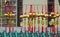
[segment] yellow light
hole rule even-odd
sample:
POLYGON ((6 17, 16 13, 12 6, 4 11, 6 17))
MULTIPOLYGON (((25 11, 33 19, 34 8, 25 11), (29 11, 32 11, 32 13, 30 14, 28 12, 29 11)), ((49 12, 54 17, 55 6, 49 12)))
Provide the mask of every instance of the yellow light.
POLYGON ((41 23, 39 19, 38 22, 39 25, 41 23))
POLYGON ((20 18, 28 18, 30 16, 28 15, 21 15, 20 18))
POLYGON ((12 20, 11 23, 14 24, 14 20, 12 20))
POLYGON ((41 19, 41 24, 44 25, 44 21, 42 20, 41 19))
POLYGON ((6 16, 8 16, 8 14, 3 14, 6 16))
POLYGON ((10 14, 10 16, 15 16, 15 14, 10 14))
POLYGON ((51 12, 51 14, 56 14, 53 12, 51 12))
POLYGON ((23 23, 25 22, 20 22, 20 25, 23 26, 24 26, 23 23))
POLYGON ((32 13, 29 13, 29 15, 32 15, 32 13))
POLYGON ((45 18, 49 17, 49 15, 47 14, 45 14, 45 18))
POLYGON ((37 17, 40 17, 40 14, 36 14, 37 17))

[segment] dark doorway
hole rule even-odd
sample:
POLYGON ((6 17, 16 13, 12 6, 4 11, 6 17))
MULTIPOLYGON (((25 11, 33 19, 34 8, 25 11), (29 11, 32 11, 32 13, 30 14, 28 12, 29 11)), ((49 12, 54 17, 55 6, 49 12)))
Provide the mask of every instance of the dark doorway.
POLYGON ((18 0, 17 3, 17 11, 18 9, 17 14, 17 26, 20 27, 20 23, 22 20, 21 21, 20 15, 22 15, 22 9, 23 5, 22 7, 23 1, 24 0, 18 0))
MULTIPOLYGON (((48 0, 48 14, 51 14, 52 10, 52 6, 54 6, 54 0, 48 0)), ((50 16, 49 18, 48 16, 48 22, 51 20, 50 16)), ((49 23, 48 23, 48 27, 50 27, 49 23)))

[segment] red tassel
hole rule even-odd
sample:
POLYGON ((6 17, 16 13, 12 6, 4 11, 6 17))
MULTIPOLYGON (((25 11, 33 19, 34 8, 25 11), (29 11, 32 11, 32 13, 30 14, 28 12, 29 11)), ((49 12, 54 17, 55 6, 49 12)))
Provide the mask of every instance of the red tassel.
POLYGON ((52 5, 52 12, 54 12, 54 5, 52 5))
POLYGON ((43 13, 43 4, 42 6, 42 15, 43 13))
POLYGON ((33 31, 33 26, 32 28, 32 33, 33 31))
POLYGON ((48 32, 48 27, 46 27, 46 32, 48 32))
POLYGON ((36 27, 34 25, 33 29, 33 33, 37 32, 36 31, 36 27))
POLYGON ((30 13, 32 13, 32 5, 30 5, 30 13))
POLYGON ((58 25, 55 29, 55 34, 59 33, 58 32, 58 25))
POLYGON ((28 31, 30 34, 31 28, 30 23, 28 26, 28 31))
POLYGON ((44 27, 42 25, 42 33, 44 33, 44 27))
POLYGON ((38 32, 40 32, 40 26, 38 26, 38 32))
POLYGON ((8 3, 8 11, 9 9, 8 13, 10 10, 10 3, 8 3))
POLYGON ((12 33, 14 33, 14 27, 12 27, 12 33))
MULTIPOLYGON (((53 32, 55 32, 55 27, 52 25, 50 29, 51 34, 53 32)), ((53 33, 52 37, 55 37, 53 33)))
POLYGON ((9 33, 10 31, 10 27, 6 27, 6 32, 9 33))
POLYGON ((52 34, 52 32, 55 32, 55 27, 53 25, 50 29, 52 34))

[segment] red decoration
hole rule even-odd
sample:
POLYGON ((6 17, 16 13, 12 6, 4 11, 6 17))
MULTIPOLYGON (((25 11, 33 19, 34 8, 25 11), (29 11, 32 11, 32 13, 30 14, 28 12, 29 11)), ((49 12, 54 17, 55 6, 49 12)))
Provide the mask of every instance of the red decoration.
POLYGON ((32 14, 32 5, 30 5, 30 10, 29 15, 32 14))
POLYGON ((38 32, 40 32, 40 26, 38 26, 38 32))
POLYGON ((29 22, 28 29, 29 34, 31 30, 31 28, 30 24, 29 22))
POLYGON ((14 33, 14 27, 12 27, 12 33, 14 33))
POLYGON ((46 32, 48 32, 48 27, 46 27, 46 32))
POLYGON ((43 13, 43 5, 42 7, 42 15, 43 13))
POLYGON ((36 31, 36 27, 34 25, 33 29, 33 33, 37 32, 36 31))
POLYGON ((58 32, 58 25, 55 29, 55 34, 59 33, 58 32))
POLYGON ((6 28, 6 32, 9 33, 10 31, 10 27, 4 27, 6 28))
POLYGON ((54 5, 52 5, 52 12, 54 12, 54 5))
POLYGON ((30 5, 30 13, 32 13, 32 5, 30 5))
POLYGON ((55 32, 55 27, 52 25, 50 28, 51 33, 54 32, 55 32))
POLYGON ((52 5, 52 13, 55 13, 54 9, 54 5, 52 5))
POLYGON ((44 27, 42 25, 42 33, 44 33, 44 27))

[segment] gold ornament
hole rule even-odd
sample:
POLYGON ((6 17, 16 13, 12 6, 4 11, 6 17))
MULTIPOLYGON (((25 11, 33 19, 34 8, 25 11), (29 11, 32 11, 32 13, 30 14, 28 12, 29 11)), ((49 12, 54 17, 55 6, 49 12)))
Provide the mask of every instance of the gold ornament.
POLYGON ((40 24, 40 20, 38 20, 38 24, 40 24))
POLYGON ((44 20, 41 20, 41 24, 44 25, 44 20))
POLYGON ((14 24, 14 20, 12 20, 11 23, 14 24))
POLYGON ((56 24, 54 25, 58 25, 58 21, 53 22, 56 24))

